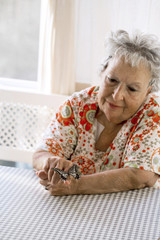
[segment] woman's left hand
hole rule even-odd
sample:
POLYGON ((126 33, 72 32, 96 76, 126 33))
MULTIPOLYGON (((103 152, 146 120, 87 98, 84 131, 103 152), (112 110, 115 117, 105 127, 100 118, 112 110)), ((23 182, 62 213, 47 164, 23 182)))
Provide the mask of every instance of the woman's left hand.
POLYGON ((52 184, 47 180, 42 180, 41 178, 40 183, 45 186, 45 189, 49 191, 51 195, 57 196, 70 195, 78 194, 78 181, 80 181, 71 176, 69 176, 66 181, 64 181, 60 179, 57 183, 53 184, 52 182, 52 184))

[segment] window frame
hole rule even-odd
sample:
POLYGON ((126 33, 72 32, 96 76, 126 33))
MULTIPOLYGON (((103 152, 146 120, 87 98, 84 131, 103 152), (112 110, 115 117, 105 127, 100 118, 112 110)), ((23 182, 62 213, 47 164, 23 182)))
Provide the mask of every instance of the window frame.
POLYGON ((24 90, 28 92, 34 91, 35 92, 40 92, 40 81, 38 79, 35 81, 19 79, 9 78, 0 78, 0 87, 1 89, 10 90, 19 90, 24 91, 24 90))
POLYGON ((43 93, 41 89, 41 83, 39 75, 40 69, 40 53, 41 31, 42 15, 41 17, 42 7, 42 1, 44 0, 41 0, 40 3, 40 10, 39 27, 39 38, 38 43, 39 47, 38 52, 37 71, 37 79, 33 80, 19 79, 13 78, 9 78, 1 77, 0 75, 0 89, 3 90, 3 89, 6 90, 20 91, 40 93, 43 93))

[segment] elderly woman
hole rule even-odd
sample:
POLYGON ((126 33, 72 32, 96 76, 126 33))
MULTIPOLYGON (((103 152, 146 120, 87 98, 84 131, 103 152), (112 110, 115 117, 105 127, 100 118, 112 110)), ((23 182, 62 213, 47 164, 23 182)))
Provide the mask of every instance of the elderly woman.
POLYGON ((107 55, 100 73, 101 83, 100 87, 93 87, 74 94, 61 106, 55 116, 52 120, 45 134, 41 145, 38 150, 34 153, 33 160, 33 164, 37 171, 37 175, 40 179, 40 183, 53 195, 90 194, 99 194, 151 187, 160 188, 160 98, 155 94, 158 89, 158 83, 160 75, 160 45, 155 36, 136 33, 131 37, 126 31, 117 31, 109 36, 106 40, 106 45, 107 55), (74 178, 72 174, 67 176, 67 181, 62 181, 59 174, 53 168, 61 170, 67 173, 74 163, 77 165, 81 174, 79 179, 74 178))

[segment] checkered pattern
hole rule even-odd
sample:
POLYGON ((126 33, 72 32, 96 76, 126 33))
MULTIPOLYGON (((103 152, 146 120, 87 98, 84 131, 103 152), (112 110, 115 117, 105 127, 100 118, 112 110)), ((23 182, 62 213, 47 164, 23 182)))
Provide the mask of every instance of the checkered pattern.
POLYGON ((103 239, 112 240, 158 240, 160 237, 160 190, 149 188, 120 193, 115 193, 103 195, 90 195, 68 196, 58 197, 50 196, 48 192, 39 183, 37 177, 32 170, 4 167, 0 166, 0 240, 69 240, 71 239, 76 240, 80 239, 85 240, 99 240, 103 239))

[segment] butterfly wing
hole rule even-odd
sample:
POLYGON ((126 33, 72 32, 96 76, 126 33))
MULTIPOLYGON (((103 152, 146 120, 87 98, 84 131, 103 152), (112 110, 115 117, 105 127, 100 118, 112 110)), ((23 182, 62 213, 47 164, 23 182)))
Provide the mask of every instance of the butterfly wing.
POLYGON ((68 173, 64 171, 57 168, 52 168, 52 170, 53 170, 59 174, 62 180, 67 180, 68 174, 68 173))
POLYGON ((79 179, 80 177, 80 176, 78 172, 78 166, 74 164, 70 169, 69 168, 68 174, 74 177, 75 179, 79 179))

